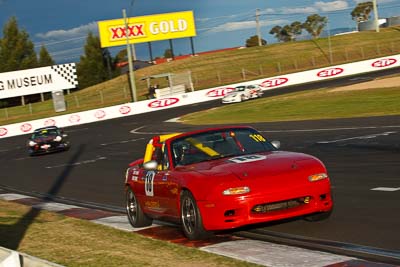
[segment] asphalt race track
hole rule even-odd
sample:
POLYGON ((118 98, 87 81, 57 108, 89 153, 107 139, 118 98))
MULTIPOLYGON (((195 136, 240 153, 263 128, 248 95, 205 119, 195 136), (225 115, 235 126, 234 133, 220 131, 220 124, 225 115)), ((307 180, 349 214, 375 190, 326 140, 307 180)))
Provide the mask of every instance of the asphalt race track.
MULTIPOLYGON (((263 230, 334 241, 399 251, 400 247, 399 229, 400 225, 400 116, 311 121, 251 124, 270 139, 281 141, 281 149, 308 153, 317 156, 326 164, 332 181, 335 205, 334 212, 329 220, 321 222, 311 223, 300 219, 255 226, 249 229, 263 230)), ((0 185, 32 193, 38 192, 49 196, 123 208, 124 204, 124 190, 123 185, 126 167, 132 161, 141 157, 148 139, 155 134, 185 131, 204 127, 183 125, 166 121, 194 111, 208 109, 220 105, 219 100, 195 105, 72 127, 64 129, 69 135, 72 146, 69 151, 33 157, 29 157, 25 145, 28 136, 22 136, 0 139, 0 185)))

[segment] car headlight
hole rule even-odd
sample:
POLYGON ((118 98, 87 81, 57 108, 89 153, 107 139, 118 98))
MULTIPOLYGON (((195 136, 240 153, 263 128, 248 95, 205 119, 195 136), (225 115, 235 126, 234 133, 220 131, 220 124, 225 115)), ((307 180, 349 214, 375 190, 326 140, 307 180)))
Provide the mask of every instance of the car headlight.
POLYGON ((31 147, 36 145, 37 143, 31 140, 32 141, 29 141, 28 145, 31 146, 31 147))
POLYGON ((308 179, 311 182, 318 181, 329 177, 328 176, 326 173, 317 173, 319 174, 314 174, 309 176, 308 179))
POLYGON ((227 189, 222 192, 223 195, 234 195, 245 194, 250 192, 250 188, 246 186, 242 187, 231 188, 227 189))
POLYGON ((62 137, 60 136, 56 136, 56 138, 54 139, 56 142, 60 142, 62 139, 62 137))

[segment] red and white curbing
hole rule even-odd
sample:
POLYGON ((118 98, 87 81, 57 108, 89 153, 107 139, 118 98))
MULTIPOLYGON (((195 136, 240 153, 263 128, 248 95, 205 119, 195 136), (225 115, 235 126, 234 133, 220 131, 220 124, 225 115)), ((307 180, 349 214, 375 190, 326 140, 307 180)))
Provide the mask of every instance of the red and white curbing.
MULTIPOLYGON (((95 223, 104 225, 125 231, 138 233, 171 242, 199 248, 200 250, 225 256, 265 266, 276 267, 323 267, 332 266, 337 267, 354 266, 352 267, 362 266, 377 267, 383 265, 378 263, 368 262, 355 258, 317 251, 267 242, 240 238, 222 237, 210 242, 190 242, 180 234, 178 229, 169 226, 154 224, 150 227, 135 229, 131 227, 126 216, 118 213, 107 212, 54 202, 47 201, 19 194, 8 193, 0 194, 0 199, 19 203, 31 206, 35 208, 59 213, 76 218, 85 219, 95 223)), ((385 267, 392 266, 384 264, 385 267)))

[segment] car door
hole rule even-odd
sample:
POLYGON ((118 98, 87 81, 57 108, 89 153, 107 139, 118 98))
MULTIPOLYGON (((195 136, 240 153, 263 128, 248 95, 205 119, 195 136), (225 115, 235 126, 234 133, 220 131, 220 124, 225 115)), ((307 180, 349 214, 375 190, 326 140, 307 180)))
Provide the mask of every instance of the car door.
POLYGON ((159 212, 166 216, 176 216, 177 212, 177 206, 176 202, 178 190, 177 184, 170 169, 170 160, 168 155, 168 151, 164 145, 161 148, 158 168, 154 175, 153 186, 154 195, 160 206, 159 212))

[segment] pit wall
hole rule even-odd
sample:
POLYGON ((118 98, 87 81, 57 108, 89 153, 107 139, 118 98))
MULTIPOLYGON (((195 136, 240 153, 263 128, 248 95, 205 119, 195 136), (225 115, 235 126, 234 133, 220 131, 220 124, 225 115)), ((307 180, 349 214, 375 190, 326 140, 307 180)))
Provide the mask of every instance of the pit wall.
POLYGON ((134 102, 113 106, 92 110, 51 117, 47 118, 5 125, 0 126, 0 138, 4 138, 31 133, 37 128, 55 125, 59 127, 66 127, 134 115, 202 102, 218 99, 230 92, 237 86, 242 85, 259 84, 264 91, 267 90, 278 89, 282 87, 290 86, 336 78, 377 71, 385 69, 400 67, 400 55, 393 55, 391 56, 350 63, 300 72, 233 84, 201 90, 193 92, 180 94, 164 98, 147 100, 138 102, 134 102))

